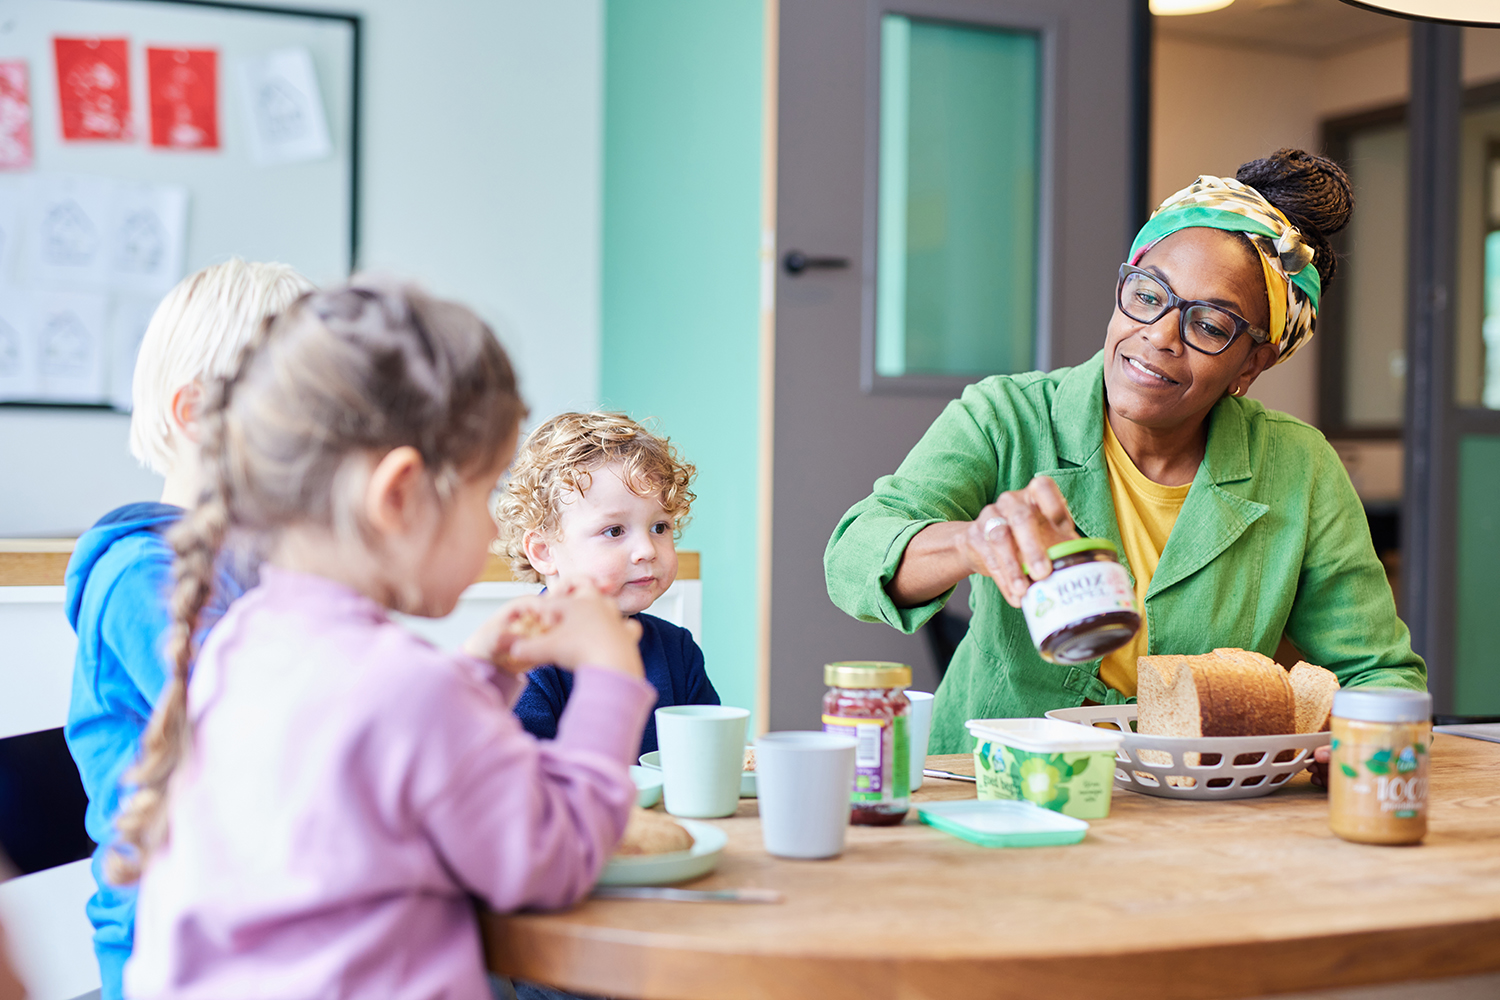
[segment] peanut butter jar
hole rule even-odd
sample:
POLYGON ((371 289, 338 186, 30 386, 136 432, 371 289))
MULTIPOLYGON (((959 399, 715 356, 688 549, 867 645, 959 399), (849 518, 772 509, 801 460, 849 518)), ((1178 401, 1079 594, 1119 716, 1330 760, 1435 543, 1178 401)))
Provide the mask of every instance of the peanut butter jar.
POLYGON ((1431 698, 1429 693, 1405 690, 1356 688, 1337 691, 1332 708, 1332 739, 1329 772, 1330 829, 1342 839, 1362 843, 1392 845, 1420 843, 1427 831, 1427 798, 1431 735, 1431 698))

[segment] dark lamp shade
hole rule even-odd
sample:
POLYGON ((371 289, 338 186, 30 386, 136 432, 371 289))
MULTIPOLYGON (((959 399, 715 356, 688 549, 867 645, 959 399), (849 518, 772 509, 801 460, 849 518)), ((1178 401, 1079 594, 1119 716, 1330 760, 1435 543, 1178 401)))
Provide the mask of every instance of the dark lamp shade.
POLYGON ((1343 0, 1348 4, 1375 12, 1408 18, 1484 27, 1500 26, 1500 0, 1343 0))

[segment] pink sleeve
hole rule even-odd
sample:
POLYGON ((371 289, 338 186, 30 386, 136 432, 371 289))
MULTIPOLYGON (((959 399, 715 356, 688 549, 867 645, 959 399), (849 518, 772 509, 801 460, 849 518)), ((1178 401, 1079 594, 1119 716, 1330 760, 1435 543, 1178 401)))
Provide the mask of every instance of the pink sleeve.
POLYGON ((452 772, 441 793, 423 810, 423 824, 437 849, 460 883, 500 911, 525 907, 556 908, 570 905, 589 891, 618 842, 637 792, 627 770, 637 751, 646 717, 658 695, 649 683, 602 670, 586 668, 577 670, 572 695, 561 719, 557 740, 535 741, 507 712, 503 731, 464 757, 452 772))

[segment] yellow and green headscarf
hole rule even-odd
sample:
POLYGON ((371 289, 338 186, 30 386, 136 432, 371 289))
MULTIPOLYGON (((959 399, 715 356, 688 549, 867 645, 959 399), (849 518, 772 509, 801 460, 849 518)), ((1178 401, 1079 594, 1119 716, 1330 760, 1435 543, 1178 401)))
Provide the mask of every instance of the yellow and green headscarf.
POLYGON ((1269 340, 1280 348, 1276 364, 1287 359, 1313 335, 1321 289, 1320 275, 1313 262, 1315 252, 1288 218, 1256 189, 1231 178, 1203 175, 1189 186, 1166 199, 1139 232, 1131 248, 1130 259, 1135 264, 1148 249, 1168 235, 1187 228, 1204 227, 1246 234, 1262 261, 1270 307, 1269 340))

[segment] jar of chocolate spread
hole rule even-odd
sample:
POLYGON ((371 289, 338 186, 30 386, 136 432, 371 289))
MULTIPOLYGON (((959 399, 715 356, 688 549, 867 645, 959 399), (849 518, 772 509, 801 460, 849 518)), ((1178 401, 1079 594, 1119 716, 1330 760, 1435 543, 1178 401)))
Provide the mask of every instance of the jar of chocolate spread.
POLYGON ((1062 664, 1074 664, 1097 659, 1130 641, 1142 624, 1129 576, 1118 560, 1116 546, 1106 539, 1079 538, 1052 546, 1046 551, 1053 568, 1050 576, 1033 582, 1024 596, 1021 607, 1034 643, 1044 660, 1062 664))
POLYGON ((904 692, 911 684, 911 668, 904 664, 876 661, 850 661, 825 665, 825 683, 829 686, 823 700, 822 719, 824 731, 853 737, 856 742, 855 776, 851 794, 851 825, 893 825, 901 822, 909 808, 910 758, 908 727, 911 704, 904 692))

